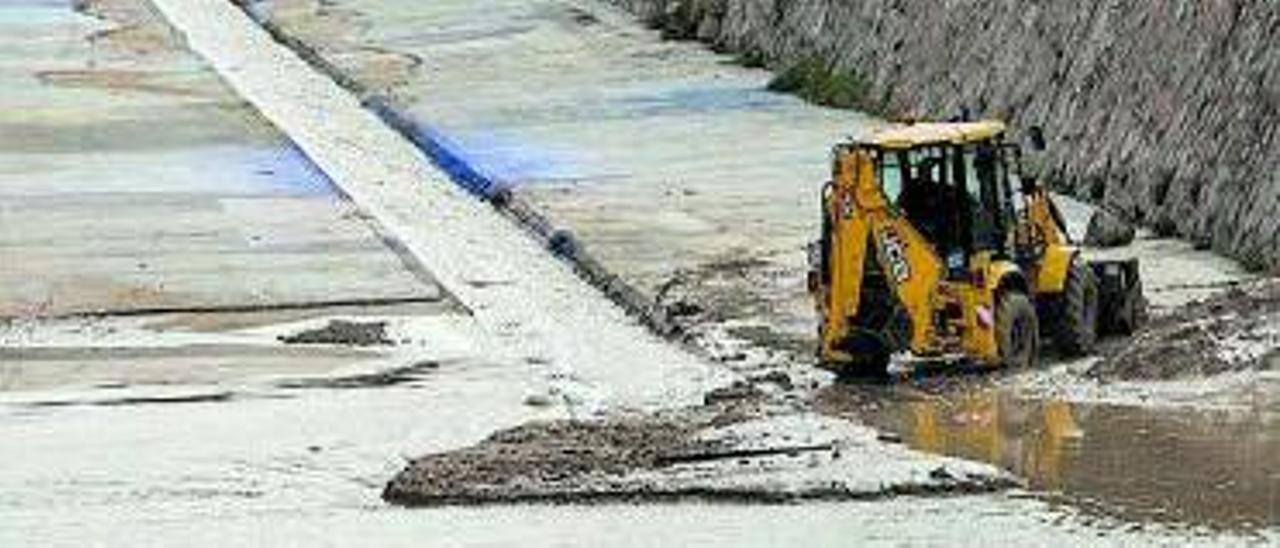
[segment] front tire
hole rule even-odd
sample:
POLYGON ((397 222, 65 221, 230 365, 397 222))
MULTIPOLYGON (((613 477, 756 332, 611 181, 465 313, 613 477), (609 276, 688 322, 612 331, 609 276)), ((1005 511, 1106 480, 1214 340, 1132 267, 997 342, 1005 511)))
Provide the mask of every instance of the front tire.
POLYGON ((1092 270, 1079 259, 1071 261, 1063 292, 1058 299, 1054 328, 1054 339, 1060 350, 1068 356, 1073 357, 1086 355, 1094 351, 1097 339, 1098 325, 1099 289, 1097 280, 1092 270))
POLYGON ((1138 331, 1147 321, 1148 305, 1144 295, 1141 280, 1136 280, 1123 298, 1123 306, 1116 324, 1116 332, 1126 336, 1131 335, 1138 331))
POLYGON ((1029 297, 1024 293, 1017 291, 1005 291, 999 295, 995 320, 997 347, 1001 366, 1008 368, 1029 369, 1038 365, 1040 343, 1038 318, 1035 307, 1029 297))
POLYGON ((853 357, 852 361, 842 364, 835 370, 837 374, 837 381, 843 383, 883 383, 890 380, 889 368, 892 358, 887 343, 869 338, 865 338, 855 341, 846 341, 842 349, 853 357))

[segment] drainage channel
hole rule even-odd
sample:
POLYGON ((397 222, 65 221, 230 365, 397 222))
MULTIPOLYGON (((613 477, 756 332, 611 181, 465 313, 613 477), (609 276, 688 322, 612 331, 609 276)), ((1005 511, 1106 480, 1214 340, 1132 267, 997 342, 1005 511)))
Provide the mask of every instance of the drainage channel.
POLYGON ((330 61, 314 47, 289 33, 272 20, 266 7, 271 0, 228 0, 268 33, 276 42, 292 51, 313 68, 359 99, 363 106, 408 141, 457 185, 479 199, 488 203, 538 241, 551 253, 571 266, 578 277, 596 289, 658 336, 674 341, 680 334, 680 329, 665 306, 613 273, 589 252, 571 231, 558 227, 536 207, 510 190, 505 183, 486 174, 469 162, 448 137, 412 115, 392 97, 374 91, 330 61))

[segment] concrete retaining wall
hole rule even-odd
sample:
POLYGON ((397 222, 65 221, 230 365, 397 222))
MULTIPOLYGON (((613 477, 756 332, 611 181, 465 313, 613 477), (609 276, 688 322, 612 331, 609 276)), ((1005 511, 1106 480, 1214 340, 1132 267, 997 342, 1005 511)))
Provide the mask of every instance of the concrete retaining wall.
POLYGON ((702 39, 720 49, 751 55, 776 68, 814 54, 865 76, 893 111, 948 117, 967 107, 977 116, 1005 116, 1018 125, 1044 124, 1051 146, 1044 172, 1058 188, 1109 206, 1165 234, 1176 234, 1230 255, 1255 268, 1280 268, 1280 182, 1274 174, 1280 166, 1280 146, 1275 129, 1280 107, 1280 4, 1263 0, 1160 1, 1086 0, 1051 2, 948 0, 610 0, 676 36, 702 39))

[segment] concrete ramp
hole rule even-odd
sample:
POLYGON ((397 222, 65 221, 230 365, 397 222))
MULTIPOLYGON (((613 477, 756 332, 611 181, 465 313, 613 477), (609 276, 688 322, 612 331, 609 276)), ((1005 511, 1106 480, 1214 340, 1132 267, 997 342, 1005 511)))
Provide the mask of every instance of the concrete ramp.
POLYGON ((362 107, 359 101, 275 41, 229 2, 222 0, 154 0, 156 6, 230 85, 297 144, 357 204, 410 252, 468 309, 492 340, 488 342, 501 362, 534 368, 553 395, 561 396, 579 413, 599 411, 613 406, 638 409, 695 403, 707 389, 727 381, 727 374, 652 335, 576 277, 569 268, 552 257, 514 225, 461 190, 427 162, 416 149, 362 107))

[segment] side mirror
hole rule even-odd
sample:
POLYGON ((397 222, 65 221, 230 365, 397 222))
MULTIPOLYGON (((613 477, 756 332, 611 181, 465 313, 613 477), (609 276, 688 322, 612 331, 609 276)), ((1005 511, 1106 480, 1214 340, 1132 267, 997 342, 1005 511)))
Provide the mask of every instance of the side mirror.
POLYGON ((1028 134, 1032 149, 1038 151, 1042 151, 1046 149, 1046 143, 1042 126, 1031 126, 1028 131, 1028 134))

